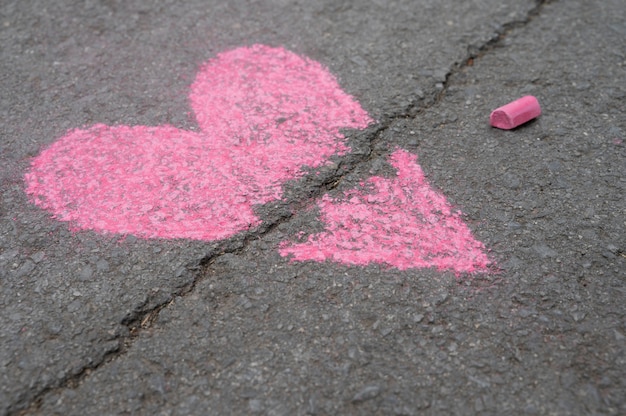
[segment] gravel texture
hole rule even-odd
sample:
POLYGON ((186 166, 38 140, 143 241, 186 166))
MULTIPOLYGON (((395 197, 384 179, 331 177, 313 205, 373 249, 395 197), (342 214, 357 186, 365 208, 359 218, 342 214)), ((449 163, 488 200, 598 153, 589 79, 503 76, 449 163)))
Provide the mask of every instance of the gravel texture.
POLYGON ((0 10, 0 86, 1 141, 0 272, 0 414, 321 414, 561 414, 626 414, 624 375, 626 244, 625 177, 626 13, 621 0, 548 2, 539 6, 531 1, 399 1, 390 6, 383 2, 229 2, 221 4, 154 2, 49 3, 34 1, 10 2, 0 10), (365 132, 349 132, 353 153, 285 188, 286 200, 257 210, 267 226, 219 243, 155 240, 74 231, 27 202, 21 178, 30 158, 70 128, 97 123, 154 125, 167 123, 193 131, 186 95, 198 65, 222 50, 248 43, 278 44, 322 62, 380 123, 365 132), (428 269, 398 270, 382 266, 350 267, 332 263, 291 262, 277 253, 279 242, 323 229, 312 206, 314 196, 337 195, 373 175, 394 176, 387 157, 397 146, 416 154, 430 182, 464 213, 464 219, 498 266, 488 274, 460 275, 428 269), (490 128, 487 119, 493 109, 526 94, 536 95, 543 108, 542 117, 509 132, 490 128))

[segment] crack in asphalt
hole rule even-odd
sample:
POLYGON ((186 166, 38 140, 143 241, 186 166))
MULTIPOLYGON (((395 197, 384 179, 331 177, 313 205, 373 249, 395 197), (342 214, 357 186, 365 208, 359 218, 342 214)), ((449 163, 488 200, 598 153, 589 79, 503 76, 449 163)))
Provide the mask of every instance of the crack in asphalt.
MULTIPOLYGON (((117 335, 118 347, 104 353, 100 360, 82 368, 77 372, 43 388, 33 396, 25 406, 20 406, 21 402, 28 400, 25 393, 9 408, 8 415, 26 415, 40 407, 45 396, 54 391, 76 388, 81 382, 102 366, 125 355, 128 350, 143 331, 149 329, 162 310, 168 307, 176 299, 190 294, 203 279, 206 271, 211 264, 224 254, 240 254, 252 240, 256 240, 270 233, 279 226, 288 222, 296 215, 285 208, 283 213, 267 219, 254 231, 248 231, 213 245, 205 256, 185 266, 194 276, 189 283, 170 293, 166 301, 155 301, 156 296, 148 296, 146 300, 119 323, 128 329, 127 334, 117 335)), ((411 103, 403 109, 384 117, 383 121, 356 134, 362 135, 367 143, 367 150, 359 154, 352 153, 336 159, 334 171, 317 183, 315 188, 309 192, 307 199, 315 199, 336 188, 345 176, 355 171, 357 167, 375 158, 382 156, 388 150, 376 150, 375 148, 381 137, 398 120, 415 118, 422 112, 438 105, 443 101, 450 86, 450 77, 472 65, 474 61, 495 50, 510 33, 531 23, 541 12, 545 5, 558 2, 560 0, 535 0, 535 6, 527 12, 524 19, 511 21, 503 24, 493 32, 493 37, 479 45, 468 45, 466 55, 461 62, 457 62, 452 65, 441 83, 444 87, 434 94, 428 103, 411 103)), ((281 202, 283 208, 303 203, 302 197, 281 202)), ((285 185, 296 187, 310 175, 285 185)))

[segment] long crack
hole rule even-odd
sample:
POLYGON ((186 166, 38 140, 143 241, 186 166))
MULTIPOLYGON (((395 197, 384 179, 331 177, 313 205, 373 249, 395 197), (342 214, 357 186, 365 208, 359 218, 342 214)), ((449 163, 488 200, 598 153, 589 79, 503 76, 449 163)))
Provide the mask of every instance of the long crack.
MULTIPOLYGON (((230 239, 219 242, 206 256, 186 266, 186 269, 194 272, 194 276, 189 283, 172 292, 167 300, 154 303, 150 297, 125 318, 120 323, 128 329, 127 335, 118 335, 119 347, 105 353, 101 360, 84 367, 77 372, 43 388, 30 399, 30 403, 25 406, 19 405, 28 399, 25 394, 18 398, 13 406, 9 407, 8 415, 25 415, 40 408, 44 397, 52 392, 76 387, 100 367, 125 355, 136 339, 145 330, 149 329, 162 310, 178 299, 193 292, 195 288, 203 279, 207 268, 223 254, 238 254, 244 250, 252 240, 258 239, 268 234, 281 225, 290 221, 294 215, 288 211, 282 215, 277 216, 274 220, 265 221, 257 230, 240 234, 230 239)), ((405 108, 385 117, 384 121, 366 130, 366 140, 369 144, 368 151, 352 156, 352 160, 346 163, 346 157, 337 160, 340 166, 343 162, 349 166, 340 173, 328 176, 308 195, 308 199, 315 199, 335 188, 345 176, 355 171, 358 166, 380 156, 379 152, 374 150, 381 137, 399 119, 414 118, 423 112, 438 105, 443 101, 450 86, 450 78, 471 65, 476 60, 500 46, 503 40, 513 31, 526 26, 539 16, 545 5, 557 2, 559 0, 536 0, 533 8, 528 11, 524 19, 505 23, 489 40, 478 46, 468 44, 466 56, 458 63, 453 64, 442 83, 443 87, 436 93, 431 101, 425 104, 410 104, 405 108)), ((299 201, 288 201, 293 204, 299 201)), ((340 171, 339 165, 335 172, 340 171)))

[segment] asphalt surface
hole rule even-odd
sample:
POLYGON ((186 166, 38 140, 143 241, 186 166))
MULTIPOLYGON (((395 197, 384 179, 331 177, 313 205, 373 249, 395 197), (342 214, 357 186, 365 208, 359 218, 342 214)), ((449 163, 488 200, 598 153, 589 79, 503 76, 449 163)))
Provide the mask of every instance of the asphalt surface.
POLYGON ((76 2, 4 1, 0 10, 1 207, 0 222, 0 414, 551 414, 626 414, 625 358, 626 186, 626 9, 622 0, 539 2, 530 1, 262 2, 76 2), (32 157, 71 128, 95 124, 170 125, 191 130, 196 128, 186 95, 199 65, 222 51, 256 43, 283 47, 324 64, 378 123, 365 130, 347 132, 353 152, 285 187, 285 199, 257 208, 264 225, 224 241, 154 240, 76 230, 28 202, 22 179, 32 157), (387 157, 399 147, 415 154, 430 183, 454 205, 495 262, 491 272, 468 275, 430 269, 399 270, 378 265, 358 267, 333 263, 291 262, 277 253, 278 243, 323 229, 311 201, 327 193, 335 197, 374 175, 394 177, 387 157), (527 93, 538 97, 543 116, 510 132, 488 126, 489 111, 527 93))

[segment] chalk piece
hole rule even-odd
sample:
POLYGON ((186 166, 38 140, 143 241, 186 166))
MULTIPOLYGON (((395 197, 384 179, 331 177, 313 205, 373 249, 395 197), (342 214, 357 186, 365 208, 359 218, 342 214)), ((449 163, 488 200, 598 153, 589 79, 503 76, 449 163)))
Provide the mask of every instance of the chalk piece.
POLYGON ((490 116, 490 124, 494 127, 507 130, 512 129, 537 117, 541 114, 541 109, 538 100, 533 96, 524 96, 493 111, 490 116))

